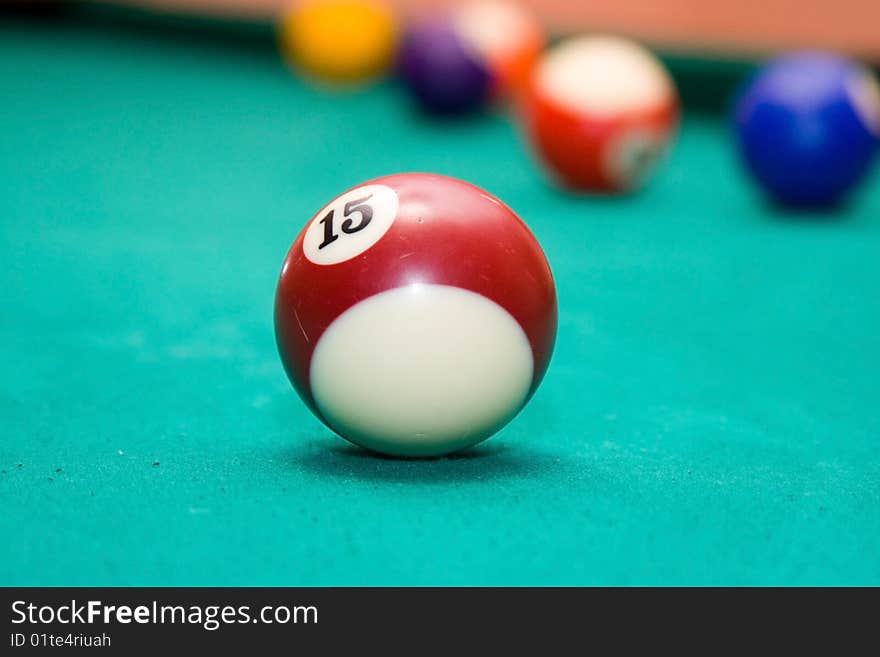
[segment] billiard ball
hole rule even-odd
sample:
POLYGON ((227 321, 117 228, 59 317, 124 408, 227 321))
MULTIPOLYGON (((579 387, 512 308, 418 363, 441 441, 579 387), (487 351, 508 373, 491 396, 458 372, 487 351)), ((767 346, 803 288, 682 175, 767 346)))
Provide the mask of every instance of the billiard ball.
POLYGON ((394 13, 380 0, 302 0, 290 4, 281 14, 279 37, 282 54, 296 69, 304 71, 315 80, 333 83, 357 83, 369 80, 385 72, 392 65, 397 42, 398 26, 394 13))
POLYGON ((875 155, 880 135, 880 91, 876 80, 868 70, 843 57, 819 52, 789 53, 770 62, 749 81, 736 101, 734 117, 739 149, 749 171, 771 198, 785 205, 809 207, 836 205, 865 176, 875 155))
POLYGON ((413 173, 392 175, 365 182, 336 197, 315 214, 295 240, 283 263, 275 298, 275 330, 280 357, 291 382, 307 406, 335 433, 364 448, 396 456, 435 456, 462 449, 486 439, 512 419, 534 393, 547 368, 555 338, 557 315, 554 282, 542 249, 525 224, 496 197, 463 181, 433 174, 413 173))
POLYGON ((538 157, 556 182, 565 188, 609 193, 632 190, 642 185, 668 146, 677 126, 679 100, 672 80, 659 60, 644 48, 628 40, 611 36, 580 36, 564 41, 543 56, 533 69, 523 97, 520 114, 524 133, 538 157))
POLYGON ((405 32, 398 57, 398 68, 405 86, 423 109, 436 113, 460 113, 473 110, 488 102, 508 98, 520 86, 544 45, 544 34, 537 20, 520 5, 500 0, 477 0, 457 6, 448 13, 415 20, 405 32))

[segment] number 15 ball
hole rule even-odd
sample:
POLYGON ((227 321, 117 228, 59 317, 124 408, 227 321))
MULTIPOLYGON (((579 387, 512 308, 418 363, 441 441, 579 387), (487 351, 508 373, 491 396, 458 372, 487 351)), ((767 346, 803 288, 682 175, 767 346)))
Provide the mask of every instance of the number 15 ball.
POLYGON ((280 356, 291 382, 308 407, 331 429, 351 442, 375 451, 398 456, 435 456, 469 447, 489 437, 513 418, 536 390, 548 365, 555 339, 557 316, 555 288, 546 258, 529 229, 506 205, 486 192, 463 181, 437 175, 411 173, 377 178, 346 191, 318 211, 296 239, 283 264, 275 300, 275 329, 280 356))

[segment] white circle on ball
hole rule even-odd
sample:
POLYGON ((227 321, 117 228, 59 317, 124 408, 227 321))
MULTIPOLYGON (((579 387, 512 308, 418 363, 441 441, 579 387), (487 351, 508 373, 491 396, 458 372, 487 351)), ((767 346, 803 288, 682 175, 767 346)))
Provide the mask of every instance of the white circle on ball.
POLYGON ((872 73, 865 69, 861 69, 846 82, 846 91, 855 109, 857 115, 869 132, 880 139, 880 85, 872 73))
POLYGON ((374 184, 355 188, 337 197, 318 212, 307 229, 303 242, 303 252, 308 260, 319 265, 330 265, 340 263, 360 255, 379 241, 392 225, 398 213, 399 199, 394 189, 384 185, 374 184))
POLYGON ((482 295, 457 287, 429 284, 414 284, 376 294, 348 309, 326 329, 315 348, 310 365, 310 391, 321 414, 340 435, 366 448, 385 453, 404 456, 428 456, 448 453, 479 443, 505 425, 522 408, 531 386, 534 366, 530 344, 521 326, 504 308, 482 295))
POLYGON ((603 165, 606 175, 622 187, 628 189, 633 189, 641 186, 656 166, 663 153, 665 146, 665 141, 657 131, 641 128, 636 128, 622 132, 609 142, 605 151, 603 161, 603 165))
POLYGON ((558 104, 577 114, 586 113, 603 116, 650 109, 669 102, 674 96, 674 86, 669 75, 661 63, 650 51, 633 42, 616 36, 588 36, 571 38, 549 52, 542 60, 537 71, 537 82, 543 93, 558 104))

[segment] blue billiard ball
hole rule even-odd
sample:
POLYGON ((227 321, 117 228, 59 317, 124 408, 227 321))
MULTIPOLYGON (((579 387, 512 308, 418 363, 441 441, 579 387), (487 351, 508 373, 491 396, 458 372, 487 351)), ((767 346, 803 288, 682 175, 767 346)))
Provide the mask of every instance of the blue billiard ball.
POLYGON ((819 52, 805 52, 786 55, 772 61, 759 71, 746 85, 735 104, 735 124, 739 145, 747 167, 772 198, 785 205, 813 207, 835 205, 863 178, 869 169, 880 140, 880 89, 874 76, 865 68, 843 57, 819 52))

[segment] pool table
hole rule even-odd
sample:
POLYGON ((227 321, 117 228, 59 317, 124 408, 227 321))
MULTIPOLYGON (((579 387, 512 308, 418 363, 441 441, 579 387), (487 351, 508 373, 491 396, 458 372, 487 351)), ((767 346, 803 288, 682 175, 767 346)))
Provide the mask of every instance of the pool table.
POLYGON ((751 63, 669 58, 684 101, 681 131, 666 163, 643 191, 624 197, 577 196, 558 191, 543 179, 508 112, 495 110, 460 120, 437 120, 418 114, 392 80, 356 89, 322 89, 298 78, 278 59, 270 27, 160 18, 93 7, 38 17, 0 16, 0 289, 4 308, 0 317, 0 585, 721 585, 880 584, 880 175, 877 171, 850 202, 832 213, 791 213, 767 203, 747 178, 731 145, 726 112, 729 96, 751 63), (338 192, 367 178, 410 170, 438 172, 469 180, 501 198, 525 220, 543 246, 555 277, 560 311, 557 343, 547 376, 531 402, 506 429, 480 446, 444 459, 406 460, 379 457, 341 441, 312 416, 287 381, 276 351, 272 316, 275 284, 286 250, 309 217, 338 192))

